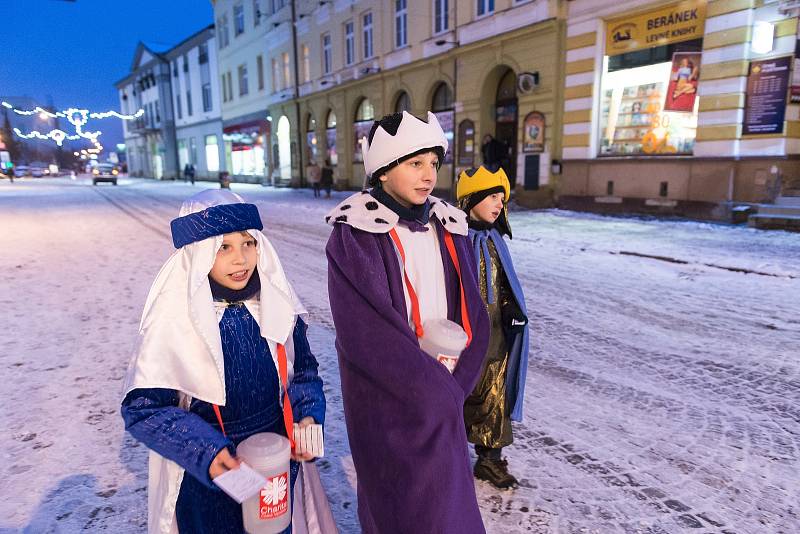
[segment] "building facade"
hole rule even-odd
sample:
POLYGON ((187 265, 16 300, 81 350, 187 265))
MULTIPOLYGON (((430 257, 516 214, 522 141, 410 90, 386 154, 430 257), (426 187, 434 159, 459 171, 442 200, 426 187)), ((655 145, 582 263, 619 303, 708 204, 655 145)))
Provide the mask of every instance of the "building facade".
POLYGON ((217 82, 218 71, 215 31, 213 24, 166 52, 165 59, 170 63, 173 104, 175 114, 177 158, 179 168, 182 172, 188 163, 194 166, 196 180, 217 180, 220 171, 226 169, 221 114, 220 86, 217 82))
POLYGON ((770 202, 779 191, 782 183, 798 177, 800 146, 800 105, 788 101, 787 92, 797 41, 797 14, 783 11, 784 2, 765 0, 687 0, 679 2, 576 0, 567 3, 566 71, 563 110, 563 173, 557 186, 560 206, 588 210, 666 213, 723 220, 731 219, 731 209, 739 203, 770 202))
POLYGON ((267 113, 267 100, 269 83, 266 60, 268 51, 273 47, 272 34, 267 35, 268 28, 272 28, 266 19, 274 10, 272 6, 285 3, 269 0, 212 0, 216 29, 216 42, 218 54, 217 85, 220 89, 223 135, 222 133, 225 166, 234 181, 258 183, 272 183, 269 144, 272 126, 267 113))
POLYGON ((403 0, 378 2, 341 0, 327 1, 296 0, 295 7, 296 48, 292 43, 290 2, 268 17, 269 63, 272 75, 268 111, 273 120, 272 151, 282 176, 291 175, 294 184, 302 184, 302 170, 311 159, 321 163, 326 159, 333 167, 337 188, 358 189, 365 184, 358 139, 367 135, 373 120, 391 112, 406 110, 419 116, 432 109, 449 138, 451 148, 439 176, 439 194, 450 193, 459 170, 483 163, 482 145, 489 134, 501 142, 497 157, 510 174, 519 200, 532 205, 549 205, 553 196, 551 176, 552 161, 560 154, 559 120, 563 110, 563 50, 566 12, 562 2, 554 0, 442 0, 415 2, 403 0))
POLYGON ((115 84, 119 94, 121 113, 126 114, 134 114, 140 109, 144 110, 144 116, 132 121, 123 121, 123 131, 127 153, 129 174, 136 176, 153 177, 157 179, 176 179, 179 175, 175 130, 175 118, 172 107, 173 102, 169 63, 163 54, 169 50, 139 42, 135 52, 130 74, 115 84))

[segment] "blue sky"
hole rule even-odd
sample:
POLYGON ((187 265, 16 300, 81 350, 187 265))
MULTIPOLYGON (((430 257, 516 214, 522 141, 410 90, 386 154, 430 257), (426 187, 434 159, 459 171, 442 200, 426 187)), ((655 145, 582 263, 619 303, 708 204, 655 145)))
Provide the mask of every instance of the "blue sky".
MULTIPOLYGON (((210 0, 0 0, 0 16, 2 21, 0 65, 0 96, 28 96, 45 106, 50 95, 56 108, 65 109, 69 107, 86 108, 92 111, 119 110, 119 103, 114 83, 128 74, 137 42, 142 41, 175 44, 213 22, 213 10, 210 0)), ((90 124, 103 131, 101 141, 106 147, 122 141, 122 129, 119 120, 105 119, 90 124)))

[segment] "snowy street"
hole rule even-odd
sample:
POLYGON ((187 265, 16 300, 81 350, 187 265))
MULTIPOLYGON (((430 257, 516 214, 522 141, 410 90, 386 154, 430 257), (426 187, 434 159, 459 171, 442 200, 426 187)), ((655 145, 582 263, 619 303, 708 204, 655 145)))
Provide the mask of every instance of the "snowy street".
MULTIPOLYGON (((527 297, 532 340, 524 423, 514 426, 515 444, 505 450, 511 470, 523 483, 515 491, 499 492, 481 481, 476 488, 488 533, 638 533, 793 534, 800 529, 800 235, 702 223, 616 218, 559 211, 514 211, 509 215, 514 237, 509 246, 527 297)), ((212 184, 123 179, 118 187, 65 178, 0 181, 0 293, 4 330, 0 333, 2 489, 0 533, 87 532, 144 533, 146 524, 147 450, 124 432, 119 410, 121 386, 149 286, 173 248, 169 225, 184 198, 212 184)), ((232 189, 259 206, 267 234, 310 315, 309 342, 319 361, 327 397, 326 456, 318 463, 340 532, 359 533, 353 472, 344 425, 333 331, 327 295, 327 266, 324 247, 330 231, 323 216, 349 193, 334 193, 333 199, 313 199, 311 191, 233 184, 232 189)))

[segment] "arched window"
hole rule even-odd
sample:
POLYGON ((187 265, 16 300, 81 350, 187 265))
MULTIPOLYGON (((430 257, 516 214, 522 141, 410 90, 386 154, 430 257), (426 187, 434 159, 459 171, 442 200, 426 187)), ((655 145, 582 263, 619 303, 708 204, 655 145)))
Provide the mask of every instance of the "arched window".
POLYGON ((374 109, 368 98, 363 98, 360 102, 358 106, 356 111, 355 122, 366 121, 370 121, 374 120, 374 109))
POLYGON ((394 110, 397 113, 404 111, 411 113, 411 101, 410 97, 407 92, 403 91, 398 94, 398 95, 395 101, 394 110))
POLYGON ((329 110, 326 119, 326 158, 330 165, 335 166, 338 164, 338 155, 336 145, 337 132, 336 128, 337 122, 336 116, 333 110, 329 110))
POLYGON ((317 161, 318 149, 318 142, 316 132, 316 121, 313 114, 309 113, 306 124, 307 159, 317 161))
POLYGON ((454 142, 454 127, 455 115, 453 97, 450 87, 444 82, 440 82, 436 87, 433 94, 431 105, 431 110, 436 116, 441 126, 450 145, 450 150, 446 153, 445 158, 443 163, 448 164, 452 163, 453 159, 454 142))
POLYGON ((361 148, 360 140, 368 135, 374 120, 374 109, 368 98, 363 98, 357 107, 353 129, 354 136, 353 153, 353 162, 359 162, 363 161, 363 156, 361 148))
POLYGON ((433 95, 431 108, 433 112, 451 110, 454 106, 452 92, 449 87, 445 82, 441 82, 436 88, 433 95))
POLYGON ((516 75, 512 69, 508 69, 499 82, 496 98, 498 102, 515 99, 516 97, 516 75))

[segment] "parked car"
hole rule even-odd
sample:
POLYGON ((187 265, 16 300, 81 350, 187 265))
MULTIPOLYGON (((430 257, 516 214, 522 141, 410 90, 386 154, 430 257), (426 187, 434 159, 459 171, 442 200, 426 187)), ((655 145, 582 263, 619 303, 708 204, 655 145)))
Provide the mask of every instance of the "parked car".
POLYGON ((30 165, 30 172, 31 176, 35 177, 39 177, 48 176, 50 172, 48 165, 42 162, 32 162, 30 165))
POLYGON ((15 175, 18 177, 26 176, 30 174, 30 167, 26 165, 20 165, 15 167, 15 175))
POLYGON ((95 166, 92 171, 93 181, 93 186, 100 182, 109 182, 116 186, 117 184, 117 177, 119 172, 113 164, 102 163, 95 166))

